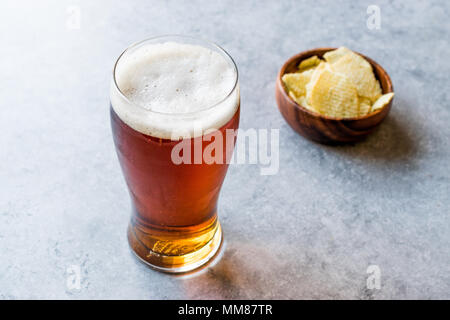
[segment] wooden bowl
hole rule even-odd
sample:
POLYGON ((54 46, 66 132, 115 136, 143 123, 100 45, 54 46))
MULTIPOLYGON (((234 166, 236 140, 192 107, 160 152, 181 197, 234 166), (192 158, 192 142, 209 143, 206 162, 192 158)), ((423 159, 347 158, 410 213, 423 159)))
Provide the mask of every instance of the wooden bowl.
MULTIPOLYGON (((276 86, 276 100, 281 113, 289 125, 298 133, 307 138, 320 143, 329 144, 339 144, 360 141, 372 132, 383 120, 389 112, 392 104, 392 98, 390 103, 382 108, 374 112, 364 116, 352 118, 335 118, 321 115, 309 110, 295 102, 288 94, 281 79, 285 73, 295 72, 299 63, 305 59, 315 55, 322 57, 324 53, 337 48, 318 48, 302 52, 288 59, 281 69, 277 77, 276 86)), ((390 77, 380 65, 368 57, 362 55, 372 66, 376 77, 379 81, 382 89, 383 94, 393 92, 393 87, 390 77)))

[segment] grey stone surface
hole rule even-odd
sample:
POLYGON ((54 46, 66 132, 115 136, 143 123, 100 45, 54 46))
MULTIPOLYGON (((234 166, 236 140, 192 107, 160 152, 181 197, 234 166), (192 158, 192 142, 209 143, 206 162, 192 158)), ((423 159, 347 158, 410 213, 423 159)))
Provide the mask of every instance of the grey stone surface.
POLYGON ((447 1, 376 1, 381 9, 381 30, 369 30, 366 26, 368 1, 145 1, 3 1, 0 6, 0 124, 0 299, 47 298, 65 299, 98 298, 178 299, 239 298, 319 299, 450 298, 450 171, 449 43, 450 7, 447 1), (219 212, 227 244, 221 258, 202 272, 188 276, 175 277, 152 271, 133 258, 127 245, 125 232, 130 210, 129 198, 112 143, 108 110, 108 96, 112 65, 121 51, 131 43, 151 36, 175 33, 187 34, 213 40, 223 46, 235 59, 240 72, 242 103, 241 128, 280 128, 280 169, 276 176, 260 176, 258 165, 235 165, 230 168, 221 194, 219 212), (303 139, 289 128, 277 110, 274 95, 275 77, 284 60, 298 52, 312 47, 340 45, 365 53, 383 65, 393 79, 396 95, 392 111, 379 130, 361 144, 339 147, 326 147, 303 139), (366 287, 368 265, 378 265, 381 271, 381 290, 371 290, 366 287), (81 289, 69 289, 67 267, 79 265, 81 272, 81 289), (71 4, 80 9, 80 30, 67 28, 71 4))

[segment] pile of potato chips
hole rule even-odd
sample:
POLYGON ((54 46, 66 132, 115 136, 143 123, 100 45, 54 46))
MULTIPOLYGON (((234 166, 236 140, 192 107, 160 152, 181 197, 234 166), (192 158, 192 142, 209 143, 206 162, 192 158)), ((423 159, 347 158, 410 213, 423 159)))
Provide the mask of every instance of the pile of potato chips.
POLYGON ((390 102, 394 94, 390 93, 382 95, 380 84, 373 73, 372 66, 363 57, 344 47, 324 53, 323 60, 315 56, 302 61, 298 67, 298 72, 285 74, 282 78, 290 97, 300 105, 310 110, 326 116, 337 118, 350 118, 362 116, 378 110, 390 102))

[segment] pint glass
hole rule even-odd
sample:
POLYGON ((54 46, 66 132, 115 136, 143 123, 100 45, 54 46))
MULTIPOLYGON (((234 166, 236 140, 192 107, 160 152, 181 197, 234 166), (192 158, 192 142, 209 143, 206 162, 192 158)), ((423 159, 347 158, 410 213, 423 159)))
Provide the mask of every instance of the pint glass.
POLYGON ((217 205, 220 191, 233 151, 239 122, 240 104, 238 74, 234 61, 223 49, 212 43, 184 36, 166 36, 149 39, 132 45, 121 54, 114 67, 110 95, 110 114, 113 137, 118 157, 131 199, 132 212, 128 230, 128 241, 133 251, 142 261, 159 270, 173 273, 190 271, 204 264, 216 254, 222 241, 222 233, 217 214, 217 205))

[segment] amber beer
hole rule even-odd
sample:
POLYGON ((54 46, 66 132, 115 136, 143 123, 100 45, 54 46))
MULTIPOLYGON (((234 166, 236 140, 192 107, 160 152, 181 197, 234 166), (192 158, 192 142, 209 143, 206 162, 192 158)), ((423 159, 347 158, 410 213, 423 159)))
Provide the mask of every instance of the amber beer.
POLYGON ((132 215, 128 231, 128 241, 135 254, 142 260, 157 269, 168 272, 185 272, 201 266, 215 255, 221 244, 222 234, 217 214, 217 206, 220 190, 226 174, 236 138, 235 134, 226 134, 237 130, 239 122, 239 92, 236 66, 226 52, 216 45, 191 38, 176 36, 150 39, 131 46, 119 58, 114 69, 114 78, 111 89, 111 124, 115 146, 132 201, 132 215), (204 150, 218 137, 224 138, 219 153, 220 161, 209 162, 202 158, 193 158, 204 150), (173 160, 173 149, 181 142, 191 150, 189 160, 181 163, 173 160))

